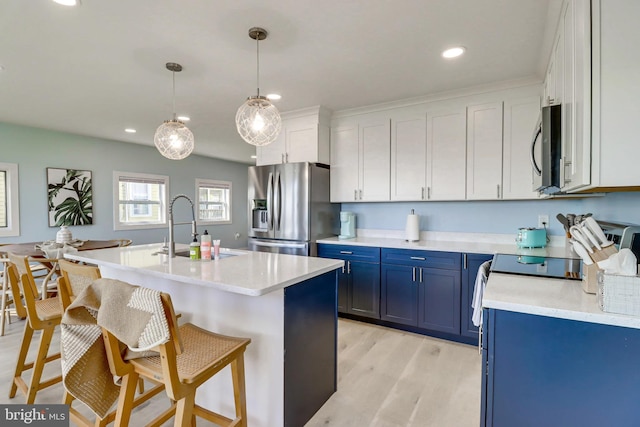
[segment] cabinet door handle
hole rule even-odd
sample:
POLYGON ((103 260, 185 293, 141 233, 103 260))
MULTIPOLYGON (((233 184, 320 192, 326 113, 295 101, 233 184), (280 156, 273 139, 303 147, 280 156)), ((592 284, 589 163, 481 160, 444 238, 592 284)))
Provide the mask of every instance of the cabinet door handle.
POLYGON ((497 198, 500 198, 501 193, 500 190, 500 184, 497 184, 497 198))
POLYGON ((343 263, 342 270, 343 275, 345 272, 345 266, 343 263))
POLYGON ((427 187, 427 199, 430 199, 431 195, 431 189, 430 187, 431 186, 427 187))
POLYGON ((482 351, 483 335, 483 329, 482 324, 479 325, 478 336, 478 350, 480 355, 482 355, 482 351))
POLYGON ((342 254, 346 254, 350 255, 354 253, 351 251, 345 251, 341 250, 340 253, 342 254))
POLYGON ((357 189, 354 189, 354 200, 358 200, 357 197, 357 189))
POLYGON ((463 254, 463 269, 467 270, 466 269, 468 268, 467 263, 467 254, 465 254, 467 253, 463 254))
POLYGON ((419 275, 419 282, 422 283, 423 281, 423 270, 421 267, 419 270, 420 274, 419 275))
POLYGON ((412 279, 414 283, 416 280, 416 268, 414 267, 412 267, 412 279))
POLYGON ((410 259, 413 260, 419 260, 424 261, 427 259, 424 257, 411 256, 410 259))
POLYGON ((421 199, 424 200, 425 198, 425 187, 422 187, 421 190, 421 199))
POLYGON ((285 163, 284 157, 284 153, 281 153, 281 163, 285 163))
POLYGON ((362 191, 360 188, 359 193, 359 200, 362 200, 362 191))
POLYGON ((288 153, 285 153, 285 163, 288 163, 288 153))
POLYGON ((350 274, 351 272, 351 270, 350 261, 347 261, 347 274, 350 274))

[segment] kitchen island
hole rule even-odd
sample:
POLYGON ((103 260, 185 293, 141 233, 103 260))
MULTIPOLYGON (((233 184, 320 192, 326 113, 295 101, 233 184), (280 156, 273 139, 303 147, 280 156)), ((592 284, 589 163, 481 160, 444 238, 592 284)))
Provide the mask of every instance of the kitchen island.
POLYGON ((599 309, 595 295, 583 292, 581 281, 491 273, 483 299, 483 327, 482 346, 483 362, 481 427, 539 426, 636 426, 640 424, 640 410, 636 401, 640 391, 640 372, 637 368, 637 360, 640 353, 640 317, 603 312, 599 309))
MULTIPOLYGON (((213 332, 252 339, 245 354, 248 425, 253 427, 302 426, 336 390, 337 317, 336 312, 336 270, 343 265, 343 261, 267 253, 232 250, 221 250, 222 259, 207 261, 178 257, 172 258, 160 253, 161 243, 66 254, 67 258, 98 265, 103 276, 170 293, 176 311, 182 315, 181 322, 189 322, 213 332)), ((223 413, 234 414, 230 370, 226 368, 198 389, 197 400, 204 407, 223 413)), ((187 245, 177 245, 177 251, 188 249, 187 245)))

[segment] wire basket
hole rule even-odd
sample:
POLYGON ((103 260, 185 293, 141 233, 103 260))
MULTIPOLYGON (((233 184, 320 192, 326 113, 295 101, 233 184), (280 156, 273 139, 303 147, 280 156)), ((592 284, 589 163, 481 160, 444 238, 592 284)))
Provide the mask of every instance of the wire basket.
POLYGON ((640 276, 627 276, 607 274, 601 271, 597 272, 598 283, 597 298, 600 308, 606 312, 631 315, 640 316, 640 276))

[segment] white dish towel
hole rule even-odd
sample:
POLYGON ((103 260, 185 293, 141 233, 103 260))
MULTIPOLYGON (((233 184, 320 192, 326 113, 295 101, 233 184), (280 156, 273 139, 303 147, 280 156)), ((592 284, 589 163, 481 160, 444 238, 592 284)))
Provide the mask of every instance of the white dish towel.
POLYGON ((482 324, 482 299, 488 278, 491 264, 491 260, 485 262, 479 267, 476 278, 472 303, 473 310, 472 321, 475 326, 478 327, 482 324))

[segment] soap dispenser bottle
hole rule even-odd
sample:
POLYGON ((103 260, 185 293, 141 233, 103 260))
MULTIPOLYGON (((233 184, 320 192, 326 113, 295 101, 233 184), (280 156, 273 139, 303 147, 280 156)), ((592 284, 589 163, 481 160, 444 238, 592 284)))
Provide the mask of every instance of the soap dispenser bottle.
POLYGON ((201 259, 206 260, 210 260, 211 258, 211 252, 212 242, 211 235, 209 235, 207 230, 205 230, 203 235, 201 237, 201 247, 200 249, 201 259))
POLYGON ((200 259, 200 244, 197 239, 195 236, 193 240, 189 247, 190 251, 190 259, 195 260, 200 259))

